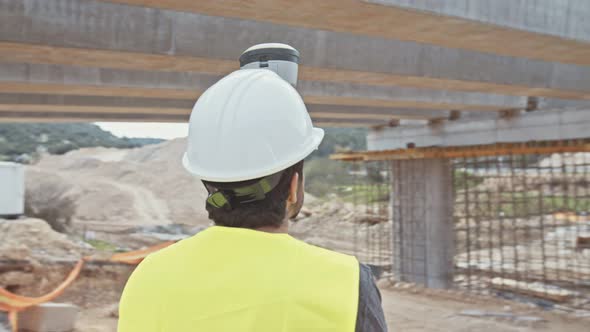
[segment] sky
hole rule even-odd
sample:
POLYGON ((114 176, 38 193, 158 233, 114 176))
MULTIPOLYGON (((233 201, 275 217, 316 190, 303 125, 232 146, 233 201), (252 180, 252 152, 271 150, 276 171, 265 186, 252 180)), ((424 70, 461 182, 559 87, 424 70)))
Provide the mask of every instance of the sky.
POLYGON ((169 139, 181 137, 186 137, 188 134, 188 124, 184 123, 147 123, 125 122, 99 122, 95 123, 104 130, 109 131, 116 136, 121 137, 125 137, 158 138, 169 139))

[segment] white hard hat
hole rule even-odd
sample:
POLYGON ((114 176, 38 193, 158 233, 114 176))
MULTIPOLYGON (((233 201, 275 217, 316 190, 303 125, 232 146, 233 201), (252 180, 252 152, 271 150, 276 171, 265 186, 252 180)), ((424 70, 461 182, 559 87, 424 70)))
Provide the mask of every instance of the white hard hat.
POLYGON ((187 149, 183 159, 183 166, 195 176, 203 180, 215 182, 236 182, 260 178, 283 170, 301 161, 318 147, 324 136, 324 131, 318 128, 314 128, 302 98, 294 88, 274 72, 264 69, 241 69, 228 75, 212 86, 198 99, 191 113, 187 149))

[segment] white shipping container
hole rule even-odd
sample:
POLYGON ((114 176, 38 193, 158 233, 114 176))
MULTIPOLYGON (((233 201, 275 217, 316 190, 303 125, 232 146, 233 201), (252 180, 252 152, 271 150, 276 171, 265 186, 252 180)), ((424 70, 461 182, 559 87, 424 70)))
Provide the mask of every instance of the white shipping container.
POLYGON ((17 216, 24 214, 24 195, 25 191, 24 174, 24 167, 20 164, 4 162, 0 162, 0 217, 17 216))

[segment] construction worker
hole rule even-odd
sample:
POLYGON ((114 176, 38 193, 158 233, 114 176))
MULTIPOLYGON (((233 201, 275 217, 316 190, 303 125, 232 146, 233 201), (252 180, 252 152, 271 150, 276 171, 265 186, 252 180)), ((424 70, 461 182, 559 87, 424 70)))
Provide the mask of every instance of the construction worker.
POLYGON ((127 283, 120 304, 119 332, 239 331, 257 332, 296 331, 380 332, 387 330, 381 305, 381 298, 369 268, 360 264, 354 257, 334 252, 307 244, 288 235, 289 220, 296 217, 303 204, 303 160, 318 147, 324 136, 323 130, 314 128, 304 103, 294 87, 274 72, 266 69, 240 69, 223 78, 206 91, 198 100, 191 115, 187 148, 183 161, 185 168, 204 183, 209 195, 206 201, 206 208, 215 225, 150 256, 139 265, 127 283))

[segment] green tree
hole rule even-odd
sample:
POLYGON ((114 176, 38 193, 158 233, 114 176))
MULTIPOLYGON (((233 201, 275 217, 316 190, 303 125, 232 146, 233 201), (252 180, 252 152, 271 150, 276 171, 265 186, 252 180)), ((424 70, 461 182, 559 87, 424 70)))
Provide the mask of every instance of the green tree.
POLYGON ((25 154, 32 155, 40 148, 44 149, 53 154, 63 154, 76 149, 87 147, 100 147, 131 148, 160 142, 163 141, 159 139, 143 138, 119 138, 95 125, 90 123, 69 123, 65 124, 39 123, 17 123, 11 124, 5 123, 0 125, 0 160, 16 160, 18 156, 25 154))

